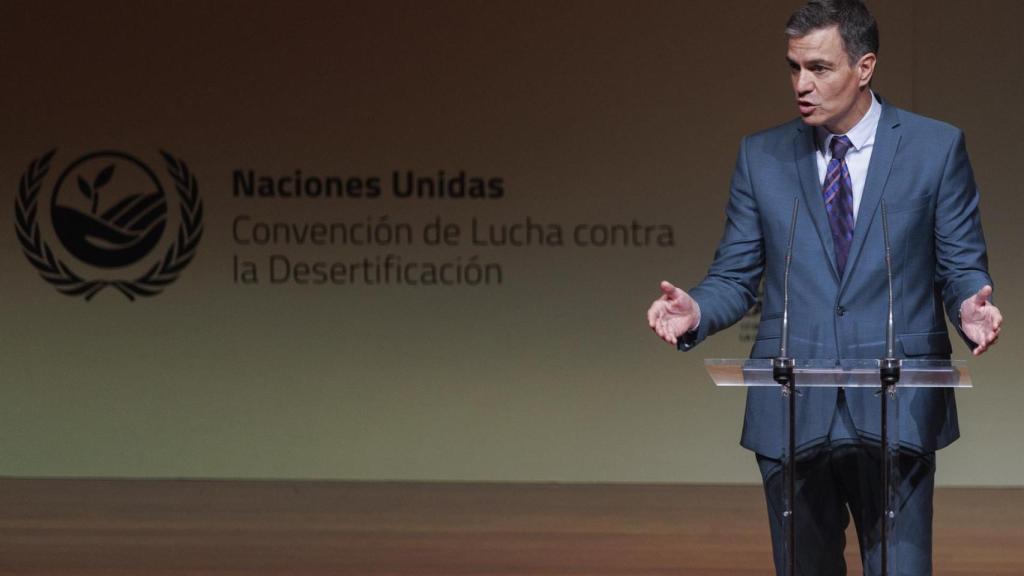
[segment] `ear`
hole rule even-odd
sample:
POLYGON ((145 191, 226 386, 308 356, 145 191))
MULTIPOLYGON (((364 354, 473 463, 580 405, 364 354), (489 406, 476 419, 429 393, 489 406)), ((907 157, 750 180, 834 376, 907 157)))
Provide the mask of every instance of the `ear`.
POLYGON ((859 77, 859 87, 862 88, 869 85, 873 76, 875 70, 875 66, 877 58, 875 54, 869 52, 861 57, 856 66, 856 71, 859 77))

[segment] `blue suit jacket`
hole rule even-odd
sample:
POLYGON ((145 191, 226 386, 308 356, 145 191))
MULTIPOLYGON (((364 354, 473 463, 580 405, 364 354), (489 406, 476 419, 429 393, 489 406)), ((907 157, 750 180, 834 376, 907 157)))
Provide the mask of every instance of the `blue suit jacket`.
MULTIPOLYGON (((797 358, 881 358, 884 352, 888 297, 880 205, 886 203, 893 256, 897 354, 903 357, 948 358, 952 350, 943 311, 959 326, 959 304, 990 282, 979 212, 979 198, 961 131, 952 126, 884 104, 844 275, 838 275, 831 233, 818 180, 813 129, 797 120, 743 139, 732 181, 724 234, 706 278, 689 292, 700 306, 702 317, 699 329, 680 340, 680 349, 689 350, 710 335, 737 322, 754 303, 763 274, 765 284, 762 317, 750 357, 766 358, 778 355, 780 342, 784 262, 794 196, 800 197, 790 281, 790 356, 797 358)), ((960 436, 952 389, 905 389, 900 393, 899 436, 905 448, 927 452, 944 447, 960 436)), ((785 425, 782 400, 775 388, 750 388, 748 394, 741 445, 776 459, 782 455, 785 425)), ((836 405, 836 388, 805 389, 798 403, 798 451, 826 441, 836 405)), ((862 440, 878 440, 880 427, 878 401, 871 389, 846 390, 852 419, 862 440)))

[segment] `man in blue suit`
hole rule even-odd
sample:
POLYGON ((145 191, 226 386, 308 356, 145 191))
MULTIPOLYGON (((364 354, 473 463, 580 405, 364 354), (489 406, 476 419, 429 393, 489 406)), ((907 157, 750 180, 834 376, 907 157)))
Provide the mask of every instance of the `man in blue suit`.
MULTIPOLYGON (((767 358, 779 355, 785 257, 795 198, 799 198, 790 282, 789 355, 796 358, 879 358, 884 357, 888 294, 881 206, 886 205, 893 258, 897 355, 909 358, 948 358, 952 351, 944 317, 948 316, 976 356, 984 353, 998 339, 1002 317, 991 301, 992 289, 979 213, 979 199, 962 134, 956 127, 901 110, 881 100, 869 89, 879 48, 876 22, 860 0, 812 0, 792 14, 786 29, 791 80, 800 118, 743 139, 732 180, 724 233, 706 278, 688 293, 666 282, 648 312, 649 326, 663 339, 685 351, 739 320, 755 301, 760 281, 765 280, 762 315, 751 357, 767 358)), ((867 574, 879 573, 879 407, 873 389, 806 388, 798 402, 797 570, 807 576, 845 575, 845 530, 852 514, 867 574)), ((934 453, 959 437, 954 394, 948 389, 902 389, 899 399, 900 477, 900 514, 894 535, 899 574, 931 575, 931 533, 934 453)), ((755 452, 765 485, 777 571, 781 574, 783 549, 781 471, 785 423, 778 389, 751 388, 748 394, 741 444, 755 452)))

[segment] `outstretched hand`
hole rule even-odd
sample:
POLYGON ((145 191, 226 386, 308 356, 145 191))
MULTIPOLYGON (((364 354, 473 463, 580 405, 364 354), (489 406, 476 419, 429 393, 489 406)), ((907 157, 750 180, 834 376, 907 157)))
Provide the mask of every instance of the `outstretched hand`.
POLYGON ((700 323, 700 310, 695 300, 684 291, 663 280, 660 285, 662 296, 653 302, 647 313, 649 325, 660 338, 671 344, 676 345, 680 336, 693 329, 700 323))
POLYGON ((998 308, 989 301, 993 291, 989 284, 980 289, 977 293, 964 301, 960 307, 960 314, 961 330, 976 346, 972 352, 974 356, 979 356, 997 342, 1000 332, 1003 318, 998 308))

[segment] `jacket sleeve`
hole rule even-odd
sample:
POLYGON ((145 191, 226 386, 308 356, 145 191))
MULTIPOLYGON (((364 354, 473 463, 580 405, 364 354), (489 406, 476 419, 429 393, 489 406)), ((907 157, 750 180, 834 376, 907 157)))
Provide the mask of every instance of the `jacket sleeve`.
POLYGON ((748 156, 749 138, 742 140, 731 184, 724 231, 713 261, 705 278, 688 292, 700 306, 701 318, 698 329, 679 339, 678 349, 689 350, 709 336, 730 326, 741 319, 756 301, 758 286, 764 266, 764 249, 760 213, 752 183, 748 156))
POLYGON ((966 343, 973 349, 976 345, 965 337, 960 329, 959 310, 960 304, 987 284, 992 284, 988 269, 986 245, 981 224, 979 205, 979 195, 966 149, 963 133, 958 131, 947 156, 937 200, 935 229, 936 281, 942 292, 942 297, 948 316, 966 343))

